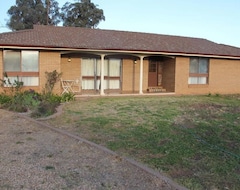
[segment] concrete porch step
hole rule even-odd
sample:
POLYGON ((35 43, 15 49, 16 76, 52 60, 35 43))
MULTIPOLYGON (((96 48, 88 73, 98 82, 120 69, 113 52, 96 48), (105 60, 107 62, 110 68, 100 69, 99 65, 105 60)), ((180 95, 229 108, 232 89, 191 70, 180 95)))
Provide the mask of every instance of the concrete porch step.
POLYGON ((157 86, 155 87, 148 87, 147 92, 166 92, 166 88, 165 90, 162 86, 157 86))

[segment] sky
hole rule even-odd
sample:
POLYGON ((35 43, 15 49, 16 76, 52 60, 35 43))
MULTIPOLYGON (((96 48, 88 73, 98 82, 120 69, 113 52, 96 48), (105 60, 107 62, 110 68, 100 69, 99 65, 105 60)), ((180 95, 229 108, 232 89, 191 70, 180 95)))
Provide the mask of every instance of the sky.
MULTIPOLYGON (((240 47, 240 0, 91 0, 91 2, 104 11, 105 21, 101 21, 97 28, 104 29, 127 31, 151 33, 171 35, 203 38, 217 43, 230 45, 240 47)), ((7 14, 8 9, 15 4, 16 0, 1 0, 0 5, 0 33, 11 31, 6 27, 6 23, 9 18, 7 14)), ((73 0, 56 0, 61 8, 66 1, 72 2, 76 2, 73 0)))

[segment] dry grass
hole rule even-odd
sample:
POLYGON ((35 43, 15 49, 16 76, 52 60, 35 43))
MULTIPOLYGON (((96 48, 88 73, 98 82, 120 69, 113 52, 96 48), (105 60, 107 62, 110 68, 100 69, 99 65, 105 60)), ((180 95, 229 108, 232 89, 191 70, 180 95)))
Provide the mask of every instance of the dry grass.
POLYGON ((50 121, 55 126, 66 129, 79 135, 89 140, 105 146, 123 155, 127 155, 147 164, 154 168, 164 172, 185 186, 191 189, 240 189, 240 180, 239 176, 240 166, 240 115, 240 103, 238 95, 230 96, 210 95, 208 96, 157 97, 134 97, 94 98, 80 99, 65 106, 64 112, 61 116, 50 121))

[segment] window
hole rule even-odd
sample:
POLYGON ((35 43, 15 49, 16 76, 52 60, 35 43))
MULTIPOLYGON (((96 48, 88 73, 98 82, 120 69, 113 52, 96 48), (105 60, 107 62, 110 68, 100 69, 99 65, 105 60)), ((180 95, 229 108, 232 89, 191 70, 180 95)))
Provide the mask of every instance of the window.
POLYGON ((191 84, 206 84, 208 83, 209 67, 209 59, 207 58, 191 58, 190 61, 190 68, 189 79, 188 83, 191 84))
MULTIPOLYGON (((99 90, 101 85, 100 83, 101 69, 101 60, 97 59, 83 58, 81 63, 82 81, 82 89, 85 90, 99 90)), ((121 67, 122 63, 121 59, 108 58, 110 59, 104 59, 104 89, 120 89, 121 87, 121 67)))
POLYGON ((17 79, 22 82, 24 86, 38 86, 39 84, 39 52, 37 51, 31 51, 5 50, 4 53, 4 72, 6 72, 12 84, 17 79))
POLYGON ((156 70, 156 63, 154 62, 150 62, 149 65, 149 72, 156 72, 157 68, 156 70))

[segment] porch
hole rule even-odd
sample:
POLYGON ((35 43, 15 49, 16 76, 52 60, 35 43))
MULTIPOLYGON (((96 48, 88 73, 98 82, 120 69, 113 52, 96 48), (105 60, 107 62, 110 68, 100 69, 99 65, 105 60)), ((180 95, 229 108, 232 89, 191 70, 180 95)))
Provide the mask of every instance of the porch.
POLYGON ((138 57, 134 55, 116 54, 103 55, 87 54, 83 54, 78 52, 65 53, 61 55, 61 72, 63 73, 62 78, 64 80, 69 80, 78 81, 77 85, 75 84, 72 88, 72 92, 76 94, 76 96, 86 96, 90 95, 94 96, 105 95, 115 95, 160 94, 167 93, 171 94, 174 93, 175 83, 175 58, 163 56, 142 56, 138 57))

